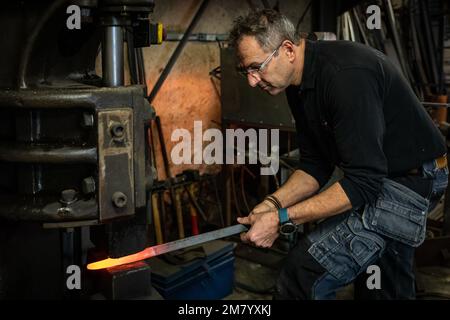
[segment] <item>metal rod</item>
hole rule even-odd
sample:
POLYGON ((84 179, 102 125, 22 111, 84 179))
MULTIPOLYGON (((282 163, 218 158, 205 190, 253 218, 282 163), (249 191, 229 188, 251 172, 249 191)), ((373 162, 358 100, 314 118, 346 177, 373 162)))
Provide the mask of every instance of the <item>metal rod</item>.
POLYGON ((450 103, 446 103, 432 102, 421 102, 424 106, 428 106, 445 107, 450 107, 450 103))
POLYGON ((437 62, 435 57, 436 53, 435 43, 433 38, 433 34, 431 28, 429 15, 427 3, 424 1, 419 1, 420 8, 422 15, 423 31, 424 36, 425 34, 425 39, 426 43, 425 48, 427 52, 430 74, 431 81, 433 85, 432 90, 435 94, 437 87, 439 81, 438 70, 437 62))
POLYGON ((137 63, 136 62, 136 51, 134 47, 134 39, 132 31, 126 28, 127 54, 128 52, 128 62, 130 74, 130 81, 132 85, 134 85, 138 83, 137 63))
POLYGON ((140 252, 119 258, 110 258, 87 264, 87 270, 98 270, 133 262, 144 260, 156 256, 197 245, 211 241, 227 237, 244 232, 248 231, 248 228, 239 224, 225 228, 212 231, 166 243, 146 248, 140 252))
POLYGON ((370 45, 364 28, 361 23, 359 14, 356 7, 355 6, 352 10, 353 15, 355 20, 358 27, 358 29, 365 44, 370 45))
POLYGON ((394 42, 396 48, 399 61, 405 77, 407 78, 409 77, 409 73, 408 71, 404 53, 403 50, 401 41, 397 31, 397 27, 395 19, 395 15, 393 9, 392 4, 390 0, 385 0, 385 6, 387 10, 387 15, 392 31, 393 38, 394 42))
POLYGON ((299 29, 299 28, 305 17, 311 6, 312 2, 312 0, 307 4, 307 5, 304 10, 297 23, 296 28, 297 33, 299 29))
POLYGON ((135 51, 137 59, 138 77, 138 83, 142 85, 144 88, 144 93, 146 97, 148 93, 148 92, 146 80, 145 65, 144 61, 142 48, 136 48, 135 51))
POLYGON ((104 36, 102 46, 102 66, 103 82, 104 86, 112 87, 123 86, 124 82, 124 67, 123 44, 123 36, 122 27, 115 25, 104 26, 104 36))
POLYGON ((203 0, 199 8, 193 18, 184 35, 182 39, 173 53, 169 60, 169 61, 158 79, 150 94, 148 98, 149 103, 152 103, 164 82, 177 60, 180 54, 184 48, 187 42, 192 31, 198 22, 206 7, 210 0, 203 0))

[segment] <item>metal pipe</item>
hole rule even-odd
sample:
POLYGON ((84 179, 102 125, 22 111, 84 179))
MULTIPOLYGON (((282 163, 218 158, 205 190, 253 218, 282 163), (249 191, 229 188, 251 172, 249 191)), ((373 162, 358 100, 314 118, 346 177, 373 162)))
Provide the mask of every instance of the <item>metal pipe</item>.
POLYGON ((90 163, 94 164, 97 163, 97 149, 94 147, 55 147, 46 145, 36 146, 28 144, 22 144, 0 143, 0 161, 24 163, 49 163, 58 164, 81 163, 90 163))
POLYGON ((123 36, 122 27, 117 25, 105 25, 104 30, 102 48, 102 66, 103 82, 104 86, 112 87, 123 86, 124 82, 124 66, 123 43, 123 36))
POLYGON ((127 86, 129 87, 122 87, 110 88, 106 87, 100 88, 78 89, 72 89, 30 90, 0 90, 0 110, 4 108, 33 109, 69 109, 78 108, 95 110, 98 108, 110 107, 112 103, 126 104, 131 103, 130 91, 138 92, 142 88, 127 86))
POLYGON ((171 57, 170 57, 169 61, 158 79, 150 94, 148 98, 149 103, 152 103, 154 99, 174 65, 187 42, 192 31, 199 20, 210 0, 203 0, 199 8, 194 16, 183 37, 171 57))

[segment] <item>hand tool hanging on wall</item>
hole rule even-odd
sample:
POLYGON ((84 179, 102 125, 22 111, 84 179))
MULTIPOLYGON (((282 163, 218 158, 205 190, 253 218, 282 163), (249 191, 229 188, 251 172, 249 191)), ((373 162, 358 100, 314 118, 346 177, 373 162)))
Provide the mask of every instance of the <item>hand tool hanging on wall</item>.
POLYGON ((185 187, 185 189, 188 193, 190 200, 191 198, 191 203, 189 207, 190 211, 192 234, 193 235, 198 235, 199 233, 198 219, 197 215, 196 208, 192 202, 193 202, 192 199, 196 200, 191 196, 192 192, 193 194, 194 184, 188 185, 190 186, 185 187))
POLYGON ((183 217, 183 213, 181 199, 181 194, 182 190, 176 188, 175 193, 175 207, 176 211, 177 223, 179 238, 181 239, 185 237, 184 226, 183 217))
POLYGON ((205 222, 209 221, 208 220, 203 210, 196 199, 195 195, 194 194, 194 183, 199 182, 201 178, 198 170, 194 170, 188 169, 190 170, 184 170, 181 174, 177 175, 177 178, 190 183, 190 185, 185 185, 184 187, 187 192, 190 201, 194 207, 195 209, 200 215, 204 221, 205 222))
POLYGON ((206 222, 208 220, 203 210, 198 203, 194 195, 193 188, 194 190, 194 185, 192 184, 189 186, 185 186, 185 190, 187 191, 189 198, 189 199, 193 206, 196 211, 197 212, 201 215, 202 219, 206 222))
POLYGON ((161 224, 159 208, 158 207, 158 193, 156 192, 152 194, 151 198, 153 217, 153 221, 155 229, 156 238, 156 242, 157 244, 161 244, 164 242, 163 237, 161 224))
POLYGON ((177 217, 178 233, 179 238, 184 238, 184 230, 182 218, 181 204, 179 200, 179 196, 177 197, 175 190, 173 186, 173 177, 171 171, 167 153, 167 150, 165 145, 165 141, 162 129, 160 117, 156 116, 155 120, 158 132, 162 155, 166 174, 169 185, 170 196, 175 215, 177 217))
POLYGON ((166 242, 168 238, 169 233, 168 228, 168 224, 165 207, 165 201, 164 196, 165 198, 165 192, 163 191, 159 193, 159 199, 161 218, 162 227, 163 235, 163 242, 166 242))

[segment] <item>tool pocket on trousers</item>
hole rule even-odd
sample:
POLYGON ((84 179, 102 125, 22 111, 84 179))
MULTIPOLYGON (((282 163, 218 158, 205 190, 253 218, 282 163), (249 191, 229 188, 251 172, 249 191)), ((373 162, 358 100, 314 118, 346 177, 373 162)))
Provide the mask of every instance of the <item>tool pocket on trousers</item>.
POLYGON ((377 242, 370 238, 361 235, 364 231, 359 234, 355 234, 349 227, 346 220, 341 223, 333 230, 325 235, 318 241, 312 244, 308 251, 329 273, 344 283, 352 281, 357 275, 361 273, 366 265, 375 258, 382 249, 377 242))
POLYGON ((424 241, 425 237, 427 212, 429 203, 427 199, 424 198, 403 186, 396 185, 393 181, 383 185, 381 194, 374 205, 366 205, 363 215, 363 221, 366 228, 395 240, 414 247, 418 246, 424 241))

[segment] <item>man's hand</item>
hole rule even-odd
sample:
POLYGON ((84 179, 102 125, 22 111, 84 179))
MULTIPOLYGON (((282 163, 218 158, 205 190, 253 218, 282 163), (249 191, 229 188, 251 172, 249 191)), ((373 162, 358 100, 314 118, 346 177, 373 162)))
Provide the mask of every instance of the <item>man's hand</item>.
MULTIPOLYGON (((253 225, 256 221, 256 220, 260 218, 262 213, 270 212, 271 211, 276 210, 276 209, 275 205, 271 202, 267 200, 263 200, 263 201, 254 207, 247 217, 237 219, 239 223, 244 224, 253 225)), ((243 235, 246 233, 241 234, 241 239, 243 239, 243 235)), ((246 241, 242 240, 242 241, 246 242, 250 241, 246 241)))
POLYGON ((238 222, 242 224, 251 225, 250 231, 241 234, 241 241, 254 244, 255 246, 269 248, 267 247, 271 247, 279 235, 279 219, 277 210, 271 208, 271 211, 262 212, 258 214, 250 214, 248 217, 238 218, 238 222))

